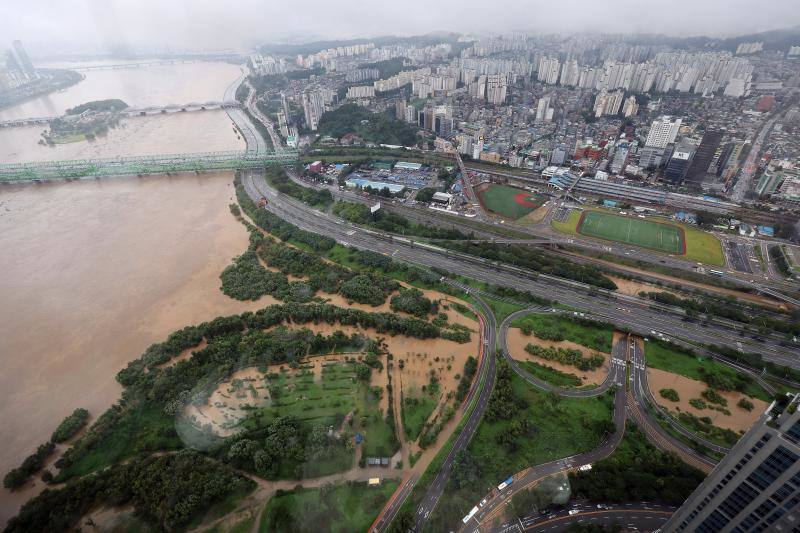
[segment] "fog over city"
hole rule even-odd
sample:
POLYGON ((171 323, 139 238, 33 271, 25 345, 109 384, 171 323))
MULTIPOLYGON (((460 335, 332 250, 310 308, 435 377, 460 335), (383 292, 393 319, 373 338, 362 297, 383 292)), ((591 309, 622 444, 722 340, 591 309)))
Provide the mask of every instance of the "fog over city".
POLYGON ((668 3, 633 0, 570 0, 565 2, 500 0, 489 3, 472 0, 457 0, 388 2, 355 0, 334 2, 307 0, 301 4, 263 0, 243 0, 233 3, 210 0, 179 0, 167 2, 159 0, 37 0, 3 0, 0 4, 0 36, 24 36, 29 43, 91 46, 142 45, 204 48, 241 48, 267 41, 287 40, 302 41, 324 38, 366 37, 383 34, 409 35, 441 30, 482 33, 517 31, 560 32, 597 31, 626 33, 645 32, 683 36, 702 35, 716 37, 763 31, 800 24, 800 11, 795 0, 770 0, 763 2, 748 0, 676 0, 668 3))

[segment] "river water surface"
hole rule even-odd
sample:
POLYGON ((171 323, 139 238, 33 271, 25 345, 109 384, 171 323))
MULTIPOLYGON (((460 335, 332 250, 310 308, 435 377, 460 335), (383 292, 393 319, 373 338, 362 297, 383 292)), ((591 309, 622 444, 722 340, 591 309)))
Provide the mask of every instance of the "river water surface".
MULTIPOLYGON (((194 175, 135 177, 44 184, 0 185, 0 390, 4 391, 0 403, 0 474, 16 466, 41 443, 46 441, 61 419, 77 407, 88 408, 94 418, 120 397, 114 375, 148 346, 185 325, 261 307, 258 303, 232 301, 219 291, 219 274, 234 256, 247 249, 247 230, 229 214, 228 204, 235 200, 231 172, 194 175)), ((212 111, 130 119, 130 124, 95 142, 47 148, 27 143, 37 137, 25 128, 6 129, 2 134, 15 143, 11 149, 0 140, 0 161, 34 159, 38 150, 67 157, 101 157, 140 153, 169 153, 243 148, 224 113, 212 111)), ((202 63, 175 67, 180 73, 166 75, 163 68, 87 73, 87 79, 64 93, 32 101, 0 113, 4 116, 27 116, 96 99, 121 97, 133 105, 220 99, 226 87, 239 76, 238 66, 202 63), (171 81, 174 92, 159 83, 171 81), (114 73, 121 78, 106 79, 106 73, 114 73)), ((36 486, 16 493, 0 490, 0 525, 16 513, 20 504, 43 487, 37 476, 36 486)))

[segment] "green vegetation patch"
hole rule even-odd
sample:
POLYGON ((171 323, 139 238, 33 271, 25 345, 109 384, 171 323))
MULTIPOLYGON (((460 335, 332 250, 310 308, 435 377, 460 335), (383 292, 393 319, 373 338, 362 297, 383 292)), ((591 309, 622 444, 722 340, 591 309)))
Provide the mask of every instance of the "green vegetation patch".
POLYGON ((578 228, 578 232, 583 235, 631 244, 668 253, 682 255, 686 252, 683 228, 675 225, 637 218, 632 216, 621 216, 592 210, 583 212, 578 228))
POLYGON ((606 434, 615 431, 612 419, 613 398, 611 394, 589 399, 566 398, 537 390, 514 373, 505 361, 499 360, 497 366, 497 381, 487 410, 467 450, 458 454, 454 461, 453 473, 443 496, 430 518, 431 531, 446 531, 459 521, 470 508, 486 494, 487 488, 495 486, 510 475, 532 465, 536 465, 592 449, 598 446, 606 434))
POLYGON ((583 383, 582 379, 574 374, 565 373, 548 366, 531 361, 517 361, 517 364, 535 377, 552 385, 563 388, 573 388, 580 387, 583 383))
POLYGON ((366 141, 376 143, 409 146, 416 144, 416 131, 406 123, 397 119, 387 113, 375 113, 355 104, 346 104, 335 110, 326 112, 321 117, 318 128, 321 135, 334 137, 338 139, 349 133, 356 135, 366 141))
POLYGON ((85 514, 98 506, 106 507, 132 505, 137 515, 155 530, 164 531, 184 530, 220 503, 225 508, 232 508, 237 500, 249 494, 255 487, 255 483, 223 464, 190 450, 185 450, 178 453, 143 458, 139 457, 77 480, 58 489, 46 490, 23 505, 17 517, 10 520, 6 532, 53 531, 65 531, 74 529, 85 514))
POLYGON ((399 485, 396 480, 384 480, 379 487, 370 487, 365 483, 350 482, 339 485, 324 485, 320 488, 308 489, 298 488, 292 491, 286 492, 279 490, 269 501, 264 509, 259 526, 259 531, 265 533, 277 533, 304 532, 315 533, 324 532, 347 533, 368 530, 380 511, 399 485))
POLYGON ((587 498, 592 501, 620 503, 634 501, 650 501, 680 506, 705 477, 704 473, 684 463, 674 454, 662 452, 650 444, 642 432, 630 423, 621 443, 610 457, 594 463, 591 471, 574 473, 569 474, 572 493, 576 498, 587 498))
POLYGON ((542 339, 556 341, 568 340, 595 350, 607 353, 611 351, 613 339, 613 332, 611 327, 601 323, 579 317, 569 317, 557 315, 530 314, 512 321, 511 326, 520 328, 524 334, 533 335, 542 339))
POLYGON ((541 206, 545 201, 545 197, 541 195, 522 189, 505 185, 492 184, 485 190, 479 193, 479 198, 482 204, 491 211, 511 219, 517 219, 526 215, 541 206))
POLYGON ((403 426, 406 438, 411 442, 415 442, 422 431, 426 423, 435 409, 439 400, 427 391, 421 391, 415 388, 411 388, 403 393, 403 410, 402 414, 403 426))
POLYGON ((767 402, 772 401, 767 392, 748 374, 741 373, 728 366, 709 358, 699 357, 673 345, 651 338, 645 345, 645 357, 648 366, 654 368, 677 374, 692 379, 704 382, 714 389, 726 391, 738 391, 767 402))

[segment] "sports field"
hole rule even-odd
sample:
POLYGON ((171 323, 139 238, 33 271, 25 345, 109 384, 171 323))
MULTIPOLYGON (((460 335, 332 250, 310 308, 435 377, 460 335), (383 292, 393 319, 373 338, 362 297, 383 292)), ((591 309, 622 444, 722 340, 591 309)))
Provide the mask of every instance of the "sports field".
POLYGON ((510 186, 492 184, 485 190, 478 193, 479 199, 484 208, 488 210, 508 218, 517 219, 528 214, 542 205, 546 201, 543 196, 510 186))
POLYGON ((578 232, 583 235, 619 242, 627 243, 668 253, 683 255, 686 251, 686 243, 683 229, 679 226, 642 219, 631 216, 622 216, 596 211, 586 211, 582 214, 578 227, 578 232))

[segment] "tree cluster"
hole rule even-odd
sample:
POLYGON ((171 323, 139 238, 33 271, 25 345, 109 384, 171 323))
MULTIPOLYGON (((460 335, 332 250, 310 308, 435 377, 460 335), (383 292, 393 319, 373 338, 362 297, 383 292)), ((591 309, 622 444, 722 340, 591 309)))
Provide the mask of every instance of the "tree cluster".
POLYGON ((138 516, 160 532, 182 530, 194 518, 202 515, 209 507, 232 493, 250 492, 256 484, 227 467, 194 451, 185 450, 174 454, 137 458, 84 477, 57 490, 46 490, 23 505, 18 515, 7 524, 6 532, 63 531, 74 529, 84 515, 98 505, 111 506, 133 505, 138 516))
POLYGON ((651 446, 636 428, 628 428, 622 445, 609 457, 595 463, 591 471, 574 473, 569 474, 573 495, 579 498, 587 498, 593 501, 606 502, 652 501, 679 506, 705 477, 703 473, 686 464, 673 454, 663 452, 651 446))
POLYGON ((272 167, 266 171, 266 178, 268 182, 280 192, 297 199, 309 205, 317 207, 325 207, 333 202, 333 197, 329 189, 317 189, 303 186, 290 179, 283 168, 277 167, 272 167))
POLYGON ((349 133, 356 135, 369 142, 407 146, 415 145, 416 139, 416 132, 410 125, 384 113, 373 113, 365 108, 354 104, 345 104, 337 109, 323 113, 318 126, 320 134, 338 139, 349 133))
POLYGON ((585 358, 580 350, 568 348, 544 347, 528 343, 525 347, 525 351, 536 357, 558 362, 565 365, 574 366, 583 371, 593 370, 601 366, 605 361, 604 357, 596 354, 585 358))
POLYGON ((394 311, 400 311, 414 315, 420 318, 425 318, 430 314, 434 314, 438 312, 438 304, 424 296, 424 293, 418 289, 414 288, 410 289, 401 289, 400 293, 394 296, 390 300, 390 308, 394 311))
POLYGON ((51 441, 54 443, 61 443, 69 439, 82 429, 87 422, 89 417, 89 412, 85 409, 81 408, 77 408, 62 421, 51 436, 51 441))

